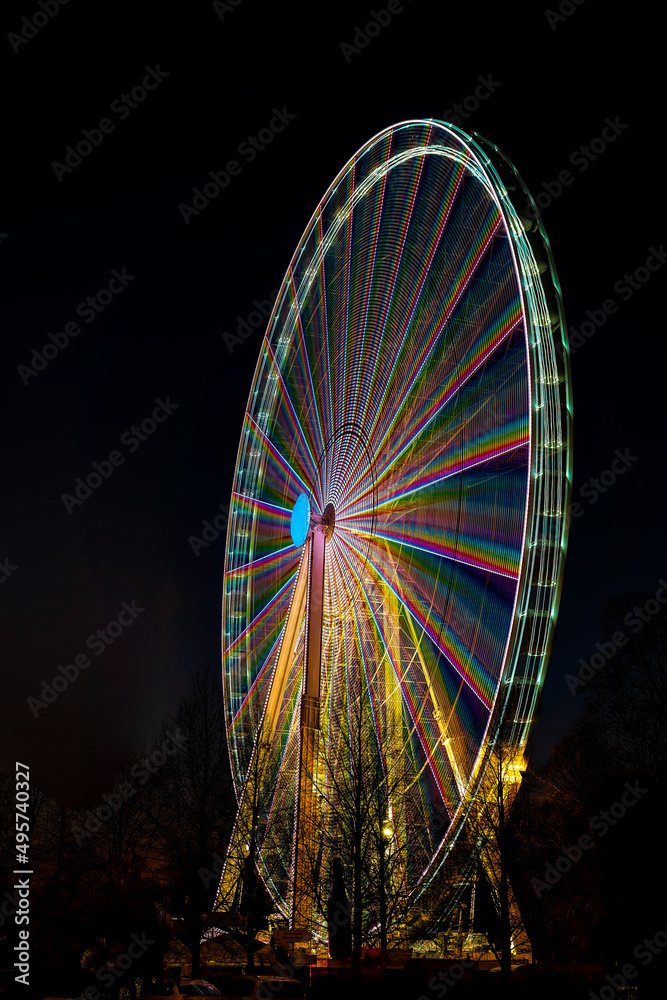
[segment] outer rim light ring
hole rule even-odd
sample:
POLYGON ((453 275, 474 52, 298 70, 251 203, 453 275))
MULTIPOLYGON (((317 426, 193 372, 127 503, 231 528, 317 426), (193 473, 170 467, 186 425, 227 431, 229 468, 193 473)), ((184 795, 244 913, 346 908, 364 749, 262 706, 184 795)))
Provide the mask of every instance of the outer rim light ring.
MULTIPOLYGON (((528 489, 524 510, 521 569, 503 661, 502 677, 484 738, 492 737, 496 723, 511 710, 516 743, 525 744, 544 672, 557 609, 566 534, 566 521, 562 513, 568 509, 569 479, 567 468, 568 430, 566 400, 569 396, 569 374, 562 310, 553 263, 549 255, 550 274, 560 314, 559 330, 548 313, 531 246, 521 221, 517 196, 507 194, 517 186, 520 195, 523 189, 512 175, 505 187, 505 174, 498 175, 497 163, 472 136, 442 122, 404 122, 382 131, 355 154, 331 185, 306 228, 289 267, 267 329, 266 344, 279 363, 287 350, 280 327, 287 322, 280 318, 281 302, 291 302, 296 315, 318 271, 322 256, 306 244, 311 231, 321 223, 327 235, 335 235, 346 213, 342 208, 334 218, 325 214, 329 198, 335 195, 337 185, 378 139, 405 127, 424 125, 455 139, 468 150, 466 167, 483 184, 502 216, 508 232, 526 320, 526 351, 529 374, 530 424, 530 457, 528 489), (517 697, 509 709, 509 694, 517 697)), ((422 886, 443 855, 442 851, 458 834, 466 810, 463 804, 423 876, 422 886)), ((261 435, 269 425, 274 412, 271 404, 251 411, 261 435)), ((291 513, 291 540, 297 548, 304 543, 301 532, 293 526, 296 504, 291 513)), ((239 469, 251 464, 253 452, 239 449, 239 469)), ((252 388, 267 393, 260 380, 263 362, 261 355, 252 388)), ((314 504, 321 510, 317 481, 310 486, 314 504)), ((405 158, 439 152, 434 148, 422 151, 410 150, 405 158)), ((361 189, 352 189, 348 201, 353 207, 361 189)), ((237 606, 244 607, 245 592, 238 588, 237 606)), ((230 617, 237 610, 230 599, 230 617)), ((250 489, 243 499, 257 496, 250 489)), ((477 757, 481 775, 483 757, 477 757)), ((311 509, 308 494, 302 494, 311 509)), ((289 502, 283 508, 287 515, 289 502)))

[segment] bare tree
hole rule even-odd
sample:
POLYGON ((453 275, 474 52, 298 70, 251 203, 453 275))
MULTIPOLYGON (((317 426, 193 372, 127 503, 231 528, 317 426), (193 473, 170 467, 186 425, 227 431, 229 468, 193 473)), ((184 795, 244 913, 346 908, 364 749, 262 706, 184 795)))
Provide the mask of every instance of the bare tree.
POLYGON ((157 741, 158 748, 176 731, 178 735, 178 748, 168 756, 155 776, 155 792, 150 805, 150 817, 159 837, 159 876, 170 912, 181 921, 183 941, 191 950, 193 976, 200 973, 200 944, 214 900, 215 887, 201 877, 201 872, 210 870, 214 857, 228 838, 233 818, 233 795, 226 747, 221 685, 217 675, 210 667, 194 676, 191 692, 182 700, 174 720, 166 724, 157 741))
POLYGON ((79 971, 82 963, 101 964, 123 949, 132 933, 140 928, 154 938, 158 922, 154 903, 156 884, 151 875, 154 865, 155 831, 145 815, 145 796, 150 794, 150 785, 143 786, 131 778, 130 772, 141 773, 141 754, 126 765, 112 788, 103 794, 101 801, 87 809, 73 809, 55 803, 35 786, 31 790, 30 813, 31 833, 31 926, 41 946, 35 959, 44 967, 64 971, 79 971))
POLYGON ((523 754, 505 738, 502 729, 490 746, 486 769, 477 794, 471 806, 466 825, 466 838, 471 856, 479 858, 484 875, 488 883, 498 917, 497 923, 492 921, 487 936, 491 949, 500 962, 503 979, 510 979, 512 953, 519 954, 530 950, 523 920, 510 881, 513 866, 516 841, 512 839, 510 827, 512 812, 525 764, 523 754))
POLYGON ((269 876, 285 892, 288 869, 285 859, 290 856, 292 841, 292 816, 274 802, 279 773, 279 758, 270 739, 262 739, 262 735, 256 727, 253 732, 258 734, 245 778, 241 804, 235 816, 234 825, 225 854, 224 871, 211 920, 213 924, 224 929, 246 951, 246 971, 253 971, 255 953, 259 946, 257 934, 268 927, 267 917, 274 911, 275 906, 265 887, 263 876, 269 876))
MULTIPOLYGON (((324 921, 327 916, 327 901, 334 860, 339 858, 349 900, 353 959, 360 959, 363 945, 379 946, 385 956, 391 939, 397 937, 399 924, 403 921, 407 892, 405 868, 405 825, 402 821, 404 776, 400 768, 394 768, 393 762, 399 752, 400 732, 383 732, 384 744, 380 747, 367 701, 361 696, 342 706, 327 739, 327 749, 321 744, 313 779, 320 808, 320 824, 310 863, 314 909, 324 921)), ((336 927, 330 927, 330 933, 336 933, 336 927)))

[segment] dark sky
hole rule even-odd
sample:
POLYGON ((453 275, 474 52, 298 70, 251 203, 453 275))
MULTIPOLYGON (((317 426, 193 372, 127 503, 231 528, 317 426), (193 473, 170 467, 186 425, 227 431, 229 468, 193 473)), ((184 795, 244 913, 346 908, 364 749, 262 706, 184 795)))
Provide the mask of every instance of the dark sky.
POLYGON ((575 329, 610 298, 618 308, 573 356, 575 492, 584 513, 573 522, 556 647, 532 744, 543 756, 580 708, 563 678, 596 649, 600 606, 608 596, 632 588, 654 593, 667 571, 664 519, 663 269, 628 291, 625 282, 666 239, 661 59, 653 42, 662 33, 649 4, 636 3, 617 16, 602 2, 563 3, 559 21, 539 4, 457 5, 406 0, 364 49, 342 51, 380 5, 192 2, 188 4, 45 2, 46 15, 36 1, 3 5, 3 205, 0 219, 5 407, 0 588, 4 688, 0 711, 1 770, 29 762, 34 781, 68 804, 96 804, 123 760, 147 739, 166 711, 174 709, 194 670, 218 660, 224 536, 195 554, 188 539, 228 501, 242 419, 260 342, 259 330, 230 354, 222 338, 279 284, 309 218, 334 176, 368 138, 392 123, 411 118, 447 118, 485 79, 491 92, 462 124, 494 141, 511 158, 534 193, 545 192, 543 216, 560 274, 568 322, 575 329), (212 203, 186 223, 178 207, 232 158, 242 167, 212 203), (87 651, 92 664, 36 718, 28 702, 65 665, 87 651), (82 503, 67 508, 60 497, 115 451, 124 459, 82 503), (593 503, 578 492, 626 450, 637 460, 593 503), (267 125, 278 109, 290 122, 251 162, 236 151, 241 143, 267 125), (80 331, 35 375, 25 376, 36 350, 77 321, 80 331), (98 657, 86 649, 86 638, 120 616, 129 625, 98 657), (144 442, 127 432, 158 408, 162 421, 144 442), (79 163, 64 160, 85 129, 97 143, 79 163), (118 103, 146 78, 153 88, 135 108, 118 103), (613 141, 594 144, 591 159, 578 150, 601 136, 608 119, 616 123, 613 141), (77 307, 99 291, 112 301, 96 314, 77 307), (547 204, 546 190, 568 168, 573 181, 547 204))

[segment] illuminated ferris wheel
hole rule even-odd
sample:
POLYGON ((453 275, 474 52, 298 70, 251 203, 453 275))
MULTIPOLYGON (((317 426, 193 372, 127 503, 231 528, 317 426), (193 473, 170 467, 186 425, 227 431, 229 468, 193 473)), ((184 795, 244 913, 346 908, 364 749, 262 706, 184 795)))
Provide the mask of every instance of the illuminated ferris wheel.
POLYGON ((251 840, 254 862, 282 914, 295 927, 316 925, 303 859, 315 847, 324 878, 332 865, 322 833, 335 821, 318 789, 333 751, 340 762, 341 728, 350 704, 365 704, 376 750, 391 790, 392 832, 407 893, 418 898, 455 840, 478 793, 500 729, 519 761, 536 711, 556 619, 566 542, 571 412, 568 354, 559 288, 551 253, 532 200, 513 167, 494 146, 447 123, 425 120, 399 123, 369 140, 339 173, 317 208, 287 270, 262 345, 243 424, 230 506, 223 594, 223 679, 229 749, 240 813, 219 888, 218 909, 226 906, 251 840), (249 791, 261 750, 271 785, 259 796, 249 791))

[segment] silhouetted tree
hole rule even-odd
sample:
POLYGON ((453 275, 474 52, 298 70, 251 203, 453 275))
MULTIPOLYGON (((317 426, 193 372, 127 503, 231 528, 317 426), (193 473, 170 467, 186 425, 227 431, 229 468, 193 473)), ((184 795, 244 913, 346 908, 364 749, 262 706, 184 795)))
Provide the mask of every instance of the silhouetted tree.
POLYGON ((405 781, 400 727, 390 727, 383 735, 383 746, 379 747, 369 705, 363 698, 358 698, 343 706, 327 739, 327 749, 322 741, 314 781, 321 814, 321 822, 310 862, 314 908, 327 920, 329 908, 327 897, 333 874, 328 868, 336 860, 338 894, 345 888, 349 903, 353 958, 360 959, 363 945, 378 946, 385 955, 389 940, 397 935, 399 925, 404 921, 407 887, 404 865, 406 829, 403 798, 405 781), (394 766, 397 759, 401 759, 401 767, 394 766))
POLYGON ((191 692, 183 698, 174 719, 166 723, 156 742, 158 749, 176 733, 177 749, 167 756, 155 776, 156 795, 151 800, 150 818, 159 838, 159 876, 164 889, 165 902, 173 916, 179 918, 182 940, 191 950, 193 975, 200 975, 200 942, 213 905, 216 886, 211 879, 202 878, 202 872, 210 871, 214 858, 227 841, 234 816, 233 799, 226 744, 221 682, 218 673, 209 668, 198 673, 193 679, 191 692))
POLYGON ((527 950, 528 946, 524 922, 512 887, 511 878, 515 868, 516 840, 512 835, 512 814, 525 767, 523 754, 506 737, 502 727, 489 746, 489 757, 479 791, 468 814, 465 831, 466 842, 471 856, 479 858, 494 904, 497 920, 492 919, 487 928, 487 937, 490 947, 500 962, 503 979, 507 981, 511 973, 512 950, 520 954, 522 947, 527 950))

